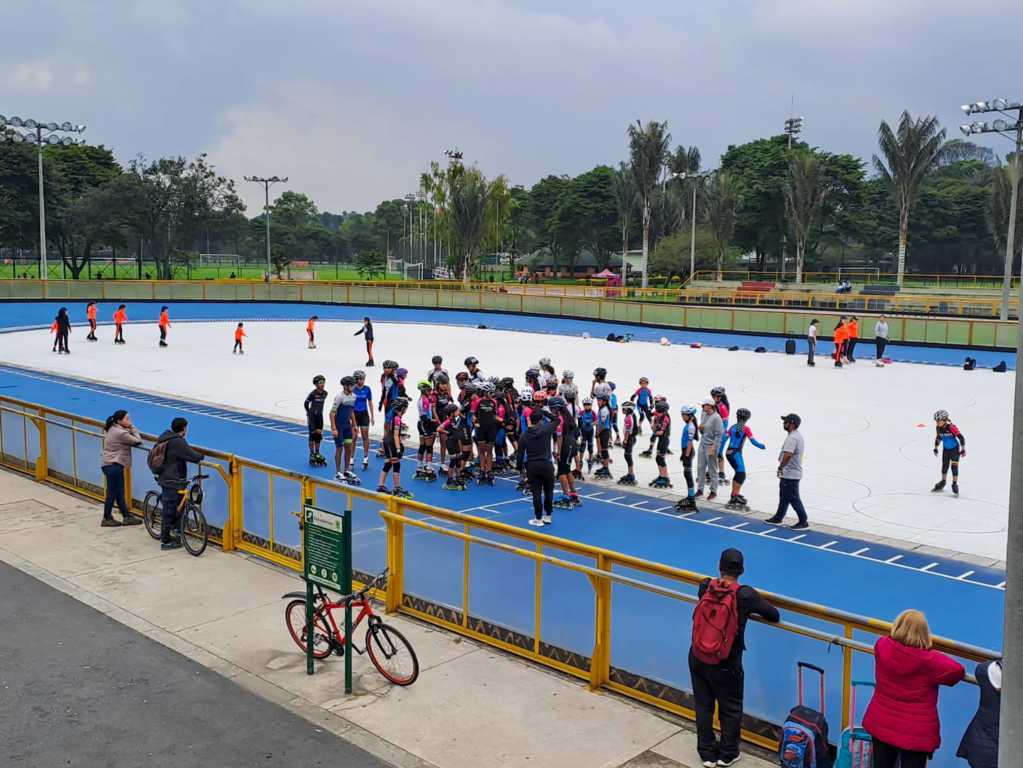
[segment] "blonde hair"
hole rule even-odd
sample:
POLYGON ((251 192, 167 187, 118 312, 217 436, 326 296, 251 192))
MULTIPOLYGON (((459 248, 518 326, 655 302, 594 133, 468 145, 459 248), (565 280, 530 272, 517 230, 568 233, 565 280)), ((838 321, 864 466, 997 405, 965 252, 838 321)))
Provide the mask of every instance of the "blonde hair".
POLYGON ((932 649, 932 639, 928 623, 924 613, 914 609, 908 609, 899 614, 892 626, 890 636, 895 640, 907 646, 928 649, 932 649))

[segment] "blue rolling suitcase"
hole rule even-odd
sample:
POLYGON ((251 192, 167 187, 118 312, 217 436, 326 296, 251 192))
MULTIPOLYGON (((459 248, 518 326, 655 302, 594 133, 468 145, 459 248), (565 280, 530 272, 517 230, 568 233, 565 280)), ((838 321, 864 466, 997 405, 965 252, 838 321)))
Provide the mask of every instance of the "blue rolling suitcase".
POLYGON ((851 684, 851 696, 849 720, 846 728, 842 731, 838 756, 835 768, 873 768, 872 736, 861 726, 856 726, 856 687, 867 687, 874 688, 874 682, 853 680, 851 684))

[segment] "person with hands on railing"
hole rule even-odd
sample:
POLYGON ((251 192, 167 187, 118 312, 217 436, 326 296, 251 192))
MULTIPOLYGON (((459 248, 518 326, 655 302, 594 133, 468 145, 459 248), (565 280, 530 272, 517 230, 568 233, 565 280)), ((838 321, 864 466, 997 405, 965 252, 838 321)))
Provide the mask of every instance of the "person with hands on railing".
MULTIPOLYGON (((161 434, 152 450, 162 450, 163 460, 159 467, 157 481, 161 488, 161 550, 178 549, 182 543, 172 536, 177 526, 177 510, 180 498, 179 492, 187 483, 187 463, 199 463, 205 458, 203 454, 193 449, 186 440, 188 421, 182 417, 177 417, 171 421, 170 429, 161 434)), ((155 469, 151 460, 150 465, 151 469, 155 469)))
POLYGON ((516 454, 516 465, 524 475, 532 495, 534 518, 529 520, 529 524, 538 527, 552 523, 554 481, 555 475, 552 460, 552 439, 557 427, 557 423, 548 408, 532 408, 529 415, 529 427, 519 438, 516 454))
POLYGON ((125 498, 125 468, 130 467, 132 462, 132 449, 142 444, 143 440, 137 428, 133 425, 127 411, 120 409, 108 417, 104 425, 101 460, 101 469, 106 479, 106 492, 101 527, 118 527, 122 525, 135 525, 141 523, 140 519, 131 514, 125 498), (115 502, 123 519, 120 523, 113 516, 113 507, 115 502))

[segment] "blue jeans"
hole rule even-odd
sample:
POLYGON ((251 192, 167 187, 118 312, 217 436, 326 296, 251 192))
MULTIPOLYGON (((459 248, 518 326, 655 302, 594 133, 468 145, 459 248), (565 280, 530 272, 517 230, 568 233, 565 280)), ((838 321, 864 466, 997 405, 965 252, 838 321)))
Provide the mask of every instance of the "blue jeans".
POLYGON ((783 519, 787 512, 789 505, 791 505, 797 516, 800 523, 807 523, 807 515, 799 494, 799 479, 780 479, 779 498, 779 503, 775 518, 779 520, 783 519))
POLYGON ((101 469, 106 479, 106 491, 103 514, 105 519, 111 519, 115 502, 121 514, 126 517, 130 514, 125 496, 125 484, 124 467, 120 464, 115 463, 101 466, 101 469))

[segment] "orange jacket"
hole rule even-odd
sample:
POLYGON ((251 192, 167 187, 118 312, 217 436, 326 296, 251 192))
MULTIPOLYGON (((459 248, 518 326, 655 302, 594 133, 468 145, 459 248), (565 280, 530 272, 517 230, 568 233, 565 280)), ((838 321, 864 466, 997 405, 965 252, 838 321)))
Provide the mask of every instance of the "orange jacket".
POLYGON ((113 314, 113 319, 116 324, 123 324, 127 319, 126 310, 119 309, 113 314))
POLYGON ((166 310, 161 312, 159 319, 159 327, 170 327, 169 313, 166 310))
POLYGON ((851 321, 848 325, 848 338, 854 339, 858 338, 858 325, 857 321, 851 321))
POLYGON ((87 319, 93 322, 96 318, 97 313, 97 309, 95 305, 87 307, 87 319))
POLYGON ((58 328, 58 324, 56 320, 52 323, 50 330, 51 333, 57 332, 58 328))
POLYGON ((313 319, 309 319, 307 323, 307 325, 306 329, 309 333, 314 331, 315 322, 313 319))
POLYGON ((244 329, 240 328, 236 328, 234 335, 235 341, 239 341, 246 336, 244 329))
POLYGON ((837 345, 843 343, 849 336, 848 327, 844 324, 835 329, 833 335, 834 343, 837 345))

